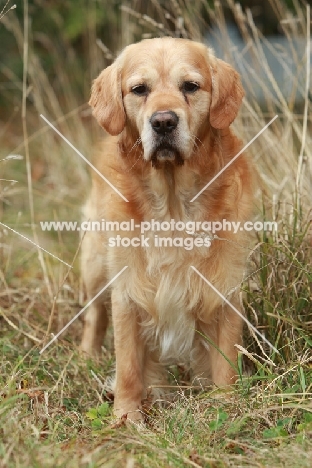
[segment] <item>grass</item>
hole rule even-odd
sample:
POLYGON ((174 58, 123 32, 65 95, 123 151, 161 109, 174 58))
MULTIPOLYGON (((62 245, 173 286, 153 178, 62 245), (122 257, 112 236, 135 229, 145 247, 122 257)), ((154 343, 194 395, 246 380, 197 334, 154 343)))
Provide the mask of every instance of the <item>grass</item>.
POLYGON ((233 466, 285 466, 289 463, 297 467, 310 467, 312 418, 310 399, 311 391, 311 369, 305 362, 293 364, 288 369, 271 371, 267 368, 259 368, 254 377, 244 377, 231 394, 226 396, 214 390, 194 394, 191 389, 178 391, 174 402, 167 409, 155 409, 144 429, 114 424, 111 414, 111 405, 101 383, 111 366, 112 357, 109 353, 100 362, 82 361, 71 345, 58 344, 41 357, 36 349, 32 348, 26 353, 8 326, 6 338, 1 341, 1 380, 5 389, 0 406, 1 434, 0 451, 3 466, 27 467, 80 466, 171 466, 175 467, 194 466, 214 467, 233 466))
MULTIPOLYGON (((38 230, 40 220, 79 220, 79 210, 89 188, 88 172, 81 159, 43 123, 38 114, 43 113, 86 156, 91 156, 93 144, 101 135, 86 105, 87 97, 70 91, 66 47, 53 50, 57 82, 51 85, 36 50, 27 13, 23 25, 12 10, 1 20, 0 27, 7 28, 21 53, 20 60, 24 67, 24 79, 14 81, 20 91, 16 102, 8 94, 4 97, 13 105, 8 108, 0 152, 1 183, 0 190, 0 222, 35 241, 42 247, 74 266, 70 269, 0 224, 0 467, 149 467, 305 467, 311 467, 312 449, 312 393, 311 218, 311 136, 311 105, 306 84, 310 81, 308 56, 296 57, 305 80, 296 83, 303 102, 296 108, 291 97, 281 96, 277 82, 265 89, 267 105, 262 110, 252 94, 245 101, 239 118, 235 123, 235 130, 246 143, 277 113, 278 118, 262 136, 251 145, 248 151, 259 169, 261 190, 255 219, 278 221, 278 233, 259 233, 250 245, 249 270, 241 290, 248 320, 281 352, 275 355, 251 330, 245 330, 245 340, 238 362, 240 378, 235 388, 226 394, 214 389, 199 390, 193 387, 181 367, 170 368, 171 382, 178 382, 169 405, 151 410, 144 429, 113 421, 111 396, 105 385, 105 378, 113 372, 114 362, 111 329, 106 339, 102 355, 98 361, 82 359, 77 350, 83 322, 79 319, 40 356, 39 351, 52 335, 63 327, 84 306, 76 255, 80 239, 72 232, 47 233, 38 230), (22 159, 7 158, 8 154, 21 155, 22 159)), ((261 33, 254 25, 251 13, 242 14, 237 6, 229 0, 228 4, 253 54, 252 67, 244 55, 238 56, 250 79, 248 87, 263 86, 251 72, 263 63, 261 33)), ((170 29, 170 21, 161 8, 156 8, 155 18, 144 17, 130 8, 126 10, 129 29, 124 40, 132 40, 142 35, 162 34, 170 29)), ((279 1, 273 1, 281 28, 291 44, 298 37, 309 37, 306 6, 296 2, 292 18, 279 1)), ((202 8, 201 2, 195 2, 192 9, 181 2, 172 2, 177 19, 184 15, 186 21, 176 20, 180 34, 199 39, 199 30, 194 26, 202 8)), ((206 8, 205 12, 222 30, 225 45, 228 40, 221 7, 217 4, 215 9, 206 8)), ((94 57, 99 56, 99 69, 106 64, 100 49, 90 55, 94 71, 94 57)), ((228 47, 228 61, 234 60, 235 49, 228 47)), ((287 66, 287 60, 276 49, 275 56, 287 66)), ((90 37, 96 38, 96 30, 91 30, 90 37)))

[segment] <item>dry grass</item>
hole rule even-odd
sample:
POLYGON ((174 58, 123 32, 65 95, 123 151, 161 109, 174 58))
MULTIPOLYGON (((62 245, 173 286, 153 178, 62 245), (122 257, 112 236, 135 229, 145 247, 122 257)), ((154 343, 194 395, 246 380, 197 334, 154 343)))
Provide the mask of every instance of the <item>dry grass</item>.
MULTIPOLYGON (((226 396, 214 389, 199 392, 191 386, 181 368, 170 368, 171 379, 181 383, 171 404, 150 414, 145 429, 113 424, 110 399, 104 384, 106 376, 113 372, 112 335, 107 336, 102 357, 98 362, 82 360, 76 349, 81 330, 81 321, 77 320, 64 335, 43 354, 38 355, 42 343, 59 330, 79 311, 83 304, 76 253, 80 243, 75 233, 65 232, 53 233, 41 232, 38 227, 41 220, 79 220, 79 208, 88 190, 89 178, 84 162, 38 117, 41 112, 86 156, 91 156, 93 142, 101 135, 85 103, 88 98, 71 91, 71 70, 79 70, 78 59, 72 50, 69 69, 66 47, 62 53, 48 41, 58 81, 51 84, 35 49, 25 0, 25 20, 21 25, 13 10, 3 17, 0 26, 8 29, 20 50, 24 68, 24 80, 17 82, 19 107, 13 107, 3 133, 0 154, 1 179, 0 184, 0 222, 6 224, 73 266, 69 268, 0 224, 0 383, 0 467, 98 467, 103 466, 182 467, 186 466, 205 467, 310 467, 312 454, 312 383, 311 229, 311 103, 309 99, 310 67, 305 51, 297 58, 298 68, 289 71, 303 100, 297 109, 292 96, 284 97, 269 68, 267 72, 271 84, 260 83, 253 71, 265 65, 260 32, 256 29, 250 12, 243 13, 238 5, 228 0, 253 59, 252 63, 232 48, 224 26, 223 11, 219 5, 205 12, 221 29, 230 62, 239 60, 245 69, 249 88, 264 87, 266 106, 262 109, 251 92, 234 127, 246 143, 277 113, 279 117, 262 136, 250 146, 249 152, 260 172, 262 190, 259 196, 257 219, 277 220, 279 224, 278 234, 259 234, 250 248, 250 271, 242 289, 248 318, 280 351, 280 355, 271 354, 266 345, 246 330, 245 346, 238 363, 242 377, 233 392, 226 396), (22 155, 24 159, 5 159, 8 154, 22 155), (252 375, 242 374, 246 364, 252 375)), ((153 17, 143 16, 128 8, 123 13, 128 28, 122 35, 123 45, 142 35, 162 35, 174 31, 179 35, 201 39, 197 25, 202 14, 203 2, 179 2, 171 0, 169 18, 157 2, 153 2, 153 17)), ((306 6, 298 3, 292 17, 277 0, 273 2, 282 29, 291 46, 298 37, 310 37, 306 6)), ((90 69, 95 77, 95 57, 99 69, 108 63, 100 48, 90 48, 90 69)), ((287 57, 277 50, 275 58, 288 67, 287 57)), ((90 38, 96 38, 96 30, 90 28, 90 38)))

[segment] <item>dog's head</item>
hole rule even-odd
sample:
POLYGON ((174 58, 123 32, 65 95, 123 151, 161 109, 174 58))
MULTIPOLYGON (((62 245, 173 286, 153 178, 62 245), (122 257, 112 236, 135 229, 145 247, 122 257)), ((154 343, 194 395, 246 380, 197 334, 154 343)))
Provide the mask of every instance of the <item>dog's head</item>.
POLYGON ((186 40, 167 37, 145 40, 127 47, 110 67, 105 69, 93 83, 90 104, 93 108, 93 113, 102 127, 112 135, 119 135, 125 128, 136 138, 140 138, 144 153, 144 159, 157 167, 165 160, 181 164, 191 156, 194 147, 207 132, 208 125, 218 130, 226 128, 234 121, 239 109, 244 93, 238 73, 229 65, 221 60, 215 58, 211 50, 201 44, 186 40))

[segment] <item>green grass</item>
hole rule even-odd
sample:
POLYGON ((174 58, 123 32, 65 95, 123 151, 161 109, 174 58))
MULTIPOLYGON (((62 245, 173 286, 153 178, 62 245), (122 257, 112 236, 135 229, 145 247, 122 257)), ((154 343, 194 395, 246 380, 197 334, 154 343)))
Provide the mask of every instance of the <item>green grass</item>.
MULTIPOLYGON (((36 42, 25 38, 19 17, 12 10, 0 25, 7 28, 22 54, 26 44, 30 45, 26 67, 20 55, 20 68, 27 68, 28 98, 22 93, 23 81, 16 78, 19 97, 6 93, 2 102, 8 102, 5 131, 1 132, 0 162, 0 201, 0 221, 33 240, 47 250, 73 265, 72 269, 39 250, 20 236, 0 226, 0 468, 51 467, 214 467, 310 467, 312 456, 312 319, 311 288, 312 280, 311 187, 309 172, 311 153, 311 103, 307 96, 303 107, 294 115, 292 101, 276 98, 273 104, 269 88, 266 99, 270 104, 264 113, 253 99, 245 100, 240 116, 235 123, 235 130, 246 143, 278 112, 279 118, 248 150, 260 173, 261 192, 256 214, 256 220, 277 220, 279 232, 259 234, 246 247, 250 252, 249 269, 242 287, 242 297, 248 319, 281 353, 273 354, 266 344, 245 327, 244 347, 240 349, 238 364, 240 378, 234 389, 226 394, 214 388, 198 391, 180 366, 168 369, 169 381, 182 385, 172 389, 172 397, 167 406, 150 408, 144 428, 113 420, 111 395, 105 385, 106 378, 113 373, 114 361, 111 329, 99 361, 84 360, 77 351, 82 328, 82 319, 75 321, 67 331, 40 356, 39 349, 84 306, 77 254, 79 247, 78 235, 69 232, 55 233, 41 232, 37 223, 46 220, 78 220, 80 207, 89 189, 89 177, 85 166, 78 156, 45 125, 38 114, 45 114, 84 155, 90 157, 93 145, 101 134, 86 105, 88 95, 82 96, 68 87, 66 53, 54 54, 49 63, 49 76, 55 72, 54 85, 48 83, 44 64, 36 50, 36 42), (1 161, 9 154, 21 154, 24 159, 1 161), (23 104, 27 116, 20 117, 23 104)), ((255 45, 260 32, 254 29, 250 17, 237 15, 238 8, 229 0, 229 4, 247 41, 254 52, 254 59, 261 64, 261 54, 255 45)), ((127 21, 129 31, 124 36, 131 39, 161 31, 145 16, 139 22, 130 11, 127 21)), ((298 35, 306 36, 305 7, 299 3, 292 14, 302 18, 302 22, 279 23, 291 43, 298 35)), ((179 1, 180 9, 175 10, 177 16, 184 13, 186 29, 183 33, 196 38, 200 31, 195 27, 201 5, 194 1, 194 9, 185 9, 179 1)), ((222 28, 222 9, 207 9, 206 13, 222 28)), ((92 51, 84 60, 94 72, 94 58, 99 52, 92 51)), ((82 60, 71 51, 71 59, 78 71, 82 60)), ((280 2, 276 0, 279 21, 286 18, 280 2)), ((161 18, 166 21, 163 10, 159 10, 161 18)), ((96 37, 96 30, 91 30, 90 37, 96 37)))

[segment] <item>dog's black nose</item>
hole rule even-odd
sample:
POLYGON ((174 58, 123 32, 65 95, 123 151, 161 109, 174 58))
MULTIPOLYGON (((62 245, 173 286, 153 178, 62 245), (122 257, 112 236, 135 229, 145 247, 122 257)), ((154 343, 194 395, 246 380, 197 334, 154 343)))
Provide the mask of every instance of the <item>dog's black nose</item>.
POLYGON ((159 134, 163 134, 170 133, 177 127, 179 119, 177 115, 174 112, 170 111, 157 111, 152 114, 150 121, 152 127, 155 132, 159 134))

